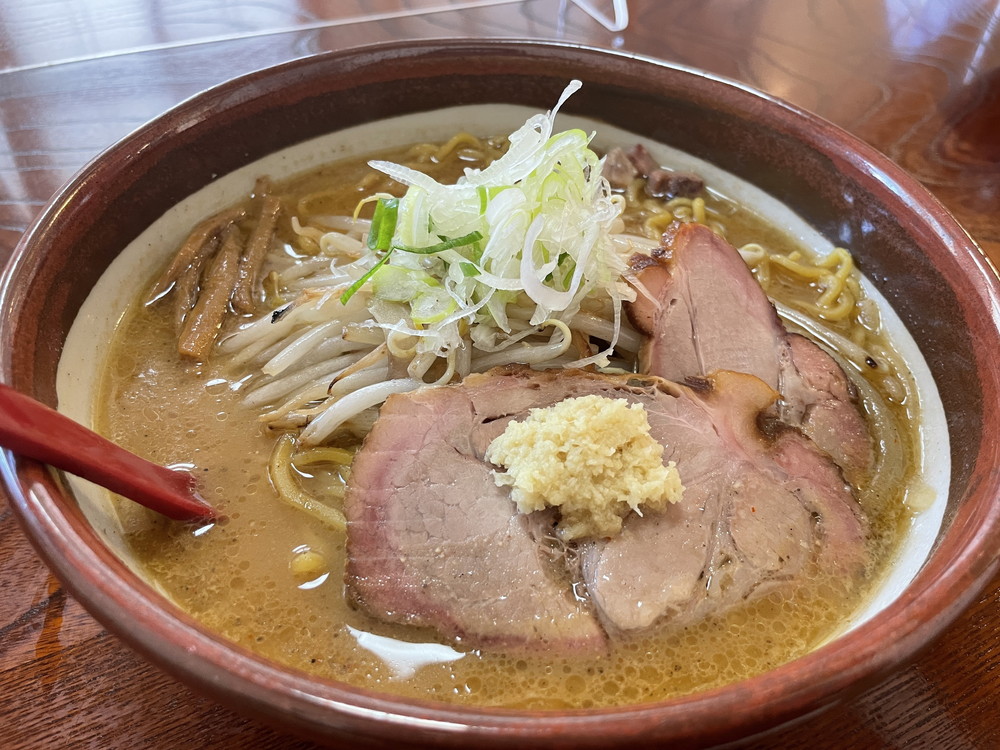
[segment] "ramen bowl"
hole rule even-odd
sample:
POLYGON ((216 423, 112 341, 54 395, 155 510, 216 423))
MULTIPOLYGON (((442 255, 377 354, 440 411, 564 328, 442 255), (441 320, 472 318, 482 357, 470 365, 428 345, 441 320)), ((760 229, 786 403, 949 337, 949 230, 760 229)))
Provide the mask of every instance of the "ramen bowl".
MULTIPOLYGON (((456 40, 401 43, 319 55, 244 76, 188 100, 118 143, 91 163, 53 199, 18 246, 0 288, 0 380, 84 420, 97 367, 71 341, 70 331, 101 330, 92 292, 114 265, 172 209, 201 194, 225 205, 228 177, 267 157, 277 170, 302 168, 313 157, 296 149, 334 132, 361 133, 395 117, 410 128, 443 108, 499 104, 549 110, 570 78, 584 82, 562 111, 677 149, 731 174, 780 203, 826 242, 850 247, 862 272, 893 312, 934 396, 923 459, 938 496, 910 550, 894 568, 873 602, 844 633, 795 661, 746 680, 686 697, 614 708, 534 711, 467 707, 404 698, 308 675, 245 650, 205 627, 168 600, 132 561, 114 517, 86 487, 31 461, 3 453, 4 479, 18 518, 41 556, 92 615, 144 656, 189 686, 243 712, 321 742, 351 741, 359 746, 602 747, 649 745, 708 746, 756 735, 854 694, 907 661, 954 620, 996 570, 1000 522, 997 428, 1000 405, 1000 290, 995 274, 972 240, 929 193, 881 154, 815 116, 733 82, 658 61, 555 43, 456 40)), ((120 308, 138 290, 124 290, 120 308)))

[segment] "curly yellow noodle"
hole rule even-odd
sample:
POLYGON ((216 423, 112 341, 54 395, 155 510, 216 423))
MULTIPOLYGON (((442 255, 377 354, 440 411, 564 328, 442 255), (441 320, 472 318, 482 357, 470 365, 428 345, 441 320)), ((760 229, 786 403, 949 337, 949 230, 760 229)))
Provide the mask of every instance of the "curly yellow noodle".
POLYGON ((706 210, 704 198, 698 197, 692 201, 692 214, 694 219, 697 223, 704 224, 706 223, 706 210))
POLYGON ((834 275, 826 277, 823 281, 824 291, 817 300, 817 305, 822 308, 828 308, 836 302, 841 296, 847 292, 845 281, 842 277, 834 275))
MULTIPOLYGON (((846 278, 845 283, 847 287, 855 296, 860 298, 862 295, 860 283, 857 277, 852 274, 846 278)), ((876 317, 877 315, 877 307, 876 309, 876 317)))
POLYGON ((441 162, 450 154, 460 146, 465 145, 473 146, 478 150, 483 150, 483 145, 481 140, 472 134, 465 132, 460 132, 455 135, 444 144, 440 146, 434 156, 436 161, 441 162))
POLYGON ((834 302, 840 295, 845 288, 848 280, 850 278, 854 268, 853 260, 849 254, 841 248, 837 248, 831 255, 835 255, 839 256, 840 262, 835 273, 831 276, 837 283, 831 284, 820 298, 818 303, 822 306, 828 306, 834 302))
POLYGON ((819 260, 817 265, 829 268, 846 266, 848 270, 852 270, 854 266, 853 258, 847 250, 841 247, 836 247, 833 251, 819 260))
POLYGON ((322 446, 299 451, 291 455, 291 461, 296 467, 327 463, 343 466, 348 466, 353 462, 354 452, 345 449, 328 446, 322 446))
POLYGON ((671 199, 666 202, 666 209, 676 213, 680 209, 684 209, 684 213, 690 216, 693 202, 691 198, 680 196, 678 196, 671 199))
POLYGON ((335 531, 342 532, 346 531, 346 519, 341 511, 319 502, 300 487, 293 474, 292 457, 296 444, 296 438, 291 433, 283 433, 277 441, 269 459, 268 470, 269 476, 281 500, 290 506, 306 512, 335 531))
POLYGON ((727 237, 727 232, 726 228, 724 224, 716 220, 710 220, 707 222, 707 226, 720 237, 725 238, 727 237))
POLYGON ((755 275, 762 288, 767 292, 770 287, 772 278, 771 273, 769 258, 765 258, 760 264, 754 267, 755 275))
POLYGON ((809 280, 818 281, 830 275, 828 269, 806 265, 795 260, 790 256, 785 256, 777 254, 773 254, 769 256, 770 261, 802 279, 809 280))
POLYGON ((422 143, 413 145, 406 153, 405 159, 416 161, 420 163, 426 163, 434 159, 439 147, 434 144, 428 143, 422 143))
POLYGON ((842 321, 847 319, 851 316, 855 309, 857 301, 855 297, 844 289, 836 305, 804 304, 802 308, 817 317, 830 321, 842 321))
POLYGON ((643 195, 639 193, 644 190, 645 180, 641 178, 636 178, 631 181, 625 190, 625 196, 628 203, 632 205, 640 204, 643 199, 643 195))
POLYGON ((749 243, 742 246, 739 250, 745 261, 751 268, 758 282, 767 293, 770 286, 771 280, 770 255, 764 247, 757 243, 749 243))
POLYGON ((663 212, 654 215, 646 219, 643 225, 646 235, 653 239, 659 238, 667 228, 674 220, 674 215, 669 212, 663 212))
POLYGON ((740 255, 751 265, 754 265, 767 257, 767 251, 761 244, 751 242, 744 245, 739 248, 740 255))

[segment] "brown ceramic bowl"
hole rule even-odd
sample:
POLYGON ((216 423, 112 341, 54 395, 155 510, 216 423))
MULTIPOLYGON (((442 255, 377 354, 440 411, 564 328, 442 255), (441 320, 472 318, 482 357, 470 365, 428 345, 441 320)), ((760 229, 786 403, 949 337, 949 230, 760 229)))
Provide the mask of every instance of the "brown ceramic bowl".
POLYGON ((55 370, 68 329, 92 286, 118 253, 165 210, 217 177, 280 148, 336 129, 435 106, 501 101, 549 109, 570 77, 583 79, 585 86, 565 107, 688 151, 750 181, 789 205, 830 240, 851 247, 861 268, 892 304, 918 344, 940 389, 951 440, 951 489, 943 525, 929 559, 902 594, 871 620, 805 657, 745 682, 676 700, 607 710, 535 712, 465 708, 401 699, 307 676, 247 652, 202 627, 128 569, 89 523, 58 475, 33 462, 2 454, 5 483, 24 529, 55 573, 94 616, 142 654, 187 684, 243 712, 320 740, 391 746, 522 747, 536 744, 572 748, 665 743, 681 748, 733 741, 814 711, 884 676, 929 643, 966 606, 995 571, 1000 540, 1000 441, 1000 294, 995 274, 969 236, 919 184, 877 152, 824 121, 739 85, 659 62, 561 44, 503 41, 433 41, 391 45, 319 55, 246 76, 194 97, 136 132, 98 158, 57 195, 19 245, 2 285, 0 379, 50 404, 55 402, 55 370))

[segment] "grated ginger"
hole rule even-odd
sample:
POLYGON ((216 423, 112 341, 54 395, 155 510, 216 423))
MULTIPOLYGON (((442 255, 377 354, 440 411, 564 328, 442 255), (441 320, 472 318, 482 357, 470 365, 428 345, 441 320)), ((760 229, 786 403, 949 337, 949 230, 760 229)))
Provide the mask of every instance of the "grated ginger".
POLYGON ((561 517, 557 525, 557 534, 565 541, 585 537, 611 537, 621 532, 623 519, 632 511, 641 515, 643 510, 660 510, 680 499, 684 490, 674 461, 662 464, 663 446, 652 438, 645 409, 642 404, 629 404, 626 400, 589 395, 567 399, 549 407, 533 409, 523 421, 510 423, 502 434, 492 441, 485 454, 487 460, 506 470, 493 472, 497 486, 511 486, 511 496, 521 514, 558 506, 561 517))

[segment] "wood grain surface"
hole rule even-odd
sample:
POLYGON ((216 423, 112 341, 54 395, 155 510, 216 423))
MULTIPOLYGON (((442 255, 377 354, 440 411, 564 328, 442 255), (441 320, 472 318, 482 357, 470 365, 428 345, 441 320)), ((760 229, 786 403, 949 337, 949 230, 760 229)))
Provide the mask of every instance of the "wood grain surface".
MULTIPOLYGON (((490 36, 564 39, 666 59, 737 79, 819 114, 874 145, 921 180, 952 211, 995 263, 1000 261, 1000 6, 987 0, 629 0, 631 25, 621 33, 611 33, 571 3, 557 0, 380 0, 374 1, 156 0, 3 0, 0 13, 0 263, 5 262, 25 228, 60 185, 116 139, 185 98, 241 73, 317 52, 399 38, 490 36)), ((135 656, 86 614, 37 558, 0 495, 0 748, 296 748, 308 746, 202 699, 135 656)), ((1000 748, 1000 582, 997 578, 958 621, 913 664, 858 697, 747 747, 754 748, 1000 748)))

